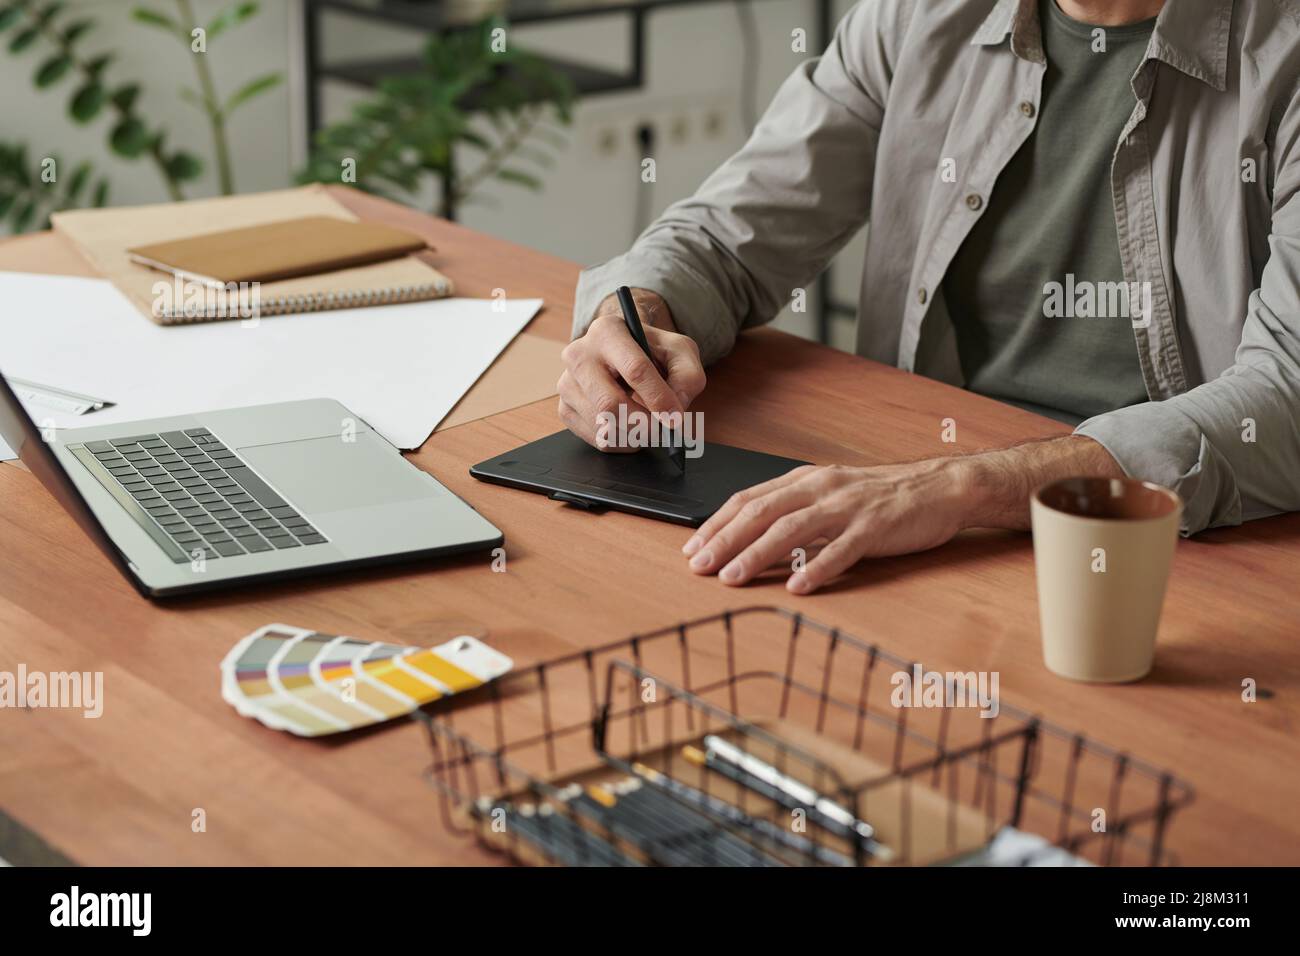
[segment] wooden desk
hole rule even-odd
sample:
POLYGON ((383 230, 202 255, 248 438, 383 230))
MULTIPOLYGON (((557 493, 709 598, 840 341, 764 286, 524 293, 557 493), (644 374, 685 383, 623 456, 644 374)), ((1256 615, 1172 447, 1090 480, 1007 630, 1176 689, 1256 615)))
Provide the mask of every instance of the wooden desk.
MULTIPOLYGON (((521 665, 690 617, 757 602, 787 605, 938 669, 997 669, 1004 699, 1173 770, 1196 787, 1197 801, 1174 820, 1167 843, 1186 864, 1300 863, 1300 780, 1299 515, 1209 533, 1179 545, 1162 625, 1156 671, 1138 686, 1097 687, 1068 683, 1043 669, 1038 642, 1031 545, 1027 534, 974 533, 932 553, 865 563, 827 593, 796 600, 774 581, 736 591, 689 573, 679 552, 684 529, 617 514, 577 514, 540 496, 477 483, 466 473, 470 464, 557 429, 552 400, 436 433, 412 459, 483 510, 507 535, 509 571, 493 574, 480 558, 334 577, 155 605, 138 596, 24 469, 0 466, 0 670, 103 670, 106 703, 98 721, 60 710, 0 711, 0 854, 16 862, 58 853, 83 864, 462 864, 498 859, 441 830, 433 794, 421 776, 430 756, 421 728, 409 723, 327 744, 295 739, 239 717, 220 697, 217 665, 236 639, 272 621, 420 645, 465 632, 481 634, 521 665), (1240 699, 1245 677, 1272 694, 1255 704, 1240 699), (195 808, 206 814, 206 833, 190 830, 195 808)), ((732 356, 713 370, 703 403, 710 438, 822 462, 875 463, 967 451, 1064 431, 1060 425, 937 383, 770 331, 746 335, 732 356), (939 440, 944 418, 957 420, 957 445, 939 440)), ((576 266, 363 196, 345 200, 364 217, 421 228, 441 249, 441 264, 469 296, 504 285, 512 296, 543 296, 549 304, 530 330, 556 339, 566 336, 576 266)), ((0 244, 0 268, 20 268, 23 246, 0 244)))

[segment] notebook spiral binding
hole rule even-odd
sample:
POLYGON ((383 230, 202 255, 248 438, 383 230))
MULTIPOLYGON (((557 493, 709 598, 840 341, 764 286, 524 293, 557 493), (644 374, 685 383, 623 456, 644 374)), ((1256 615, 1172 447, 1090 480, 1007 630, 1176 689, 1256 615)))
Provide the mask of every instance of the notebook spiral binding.
POLYGON ((227 292, 224 288, 211 287, 208 291, 225 301, 200 309, 154 305, 154 316, 169 322, 184 323, 224 319, 248 319, 256 317, 316 312, 379 305, 425 301, 446 296, 452 290, 447 280, 440 281, 410 286, 387 287, 370 290, 348 290, 277 296, 258 300, 255 306, 248 304, 242 290, 238 293, 227 292))

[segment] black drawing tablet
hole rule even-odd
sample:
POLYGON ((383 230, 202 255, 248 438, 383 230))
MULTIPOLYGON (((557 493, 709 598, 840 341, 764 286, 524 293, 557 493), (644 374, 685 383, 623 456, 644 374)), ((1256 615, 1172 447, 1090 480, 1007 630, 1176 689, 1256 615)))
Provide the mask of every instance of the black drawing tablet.
POLYGON ((735 492, 781 475, 807 462, 705 441, 701 456, 687 460, 685 475, 679 472, 664 449, 652 448, 628 454, 599 452, 568 431, 562 431, 474 465, 469 471, 476 479, 545 494, 583 508, 618 510, 695 527, 701 524, 735 492))

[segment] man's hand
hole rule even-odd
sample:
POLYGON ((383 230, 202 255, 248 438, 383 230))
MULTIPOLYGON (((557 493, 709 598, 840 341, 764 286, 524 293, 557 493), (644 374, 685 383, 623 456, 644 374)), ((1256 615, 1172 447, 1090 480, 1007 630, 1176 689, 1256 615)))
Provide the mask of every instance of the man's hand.
POLYGON ((1121 477, 1124 473, 1101 445, 1087 438, 1071 436, 982 454, 872 467, 806 466, 735 495, 683 546, 692 570, 700 574, 717 573, 724 584, 742 585, 775 565, 793 566, 795 548, 810 553, 823 542, 820 552, 788 577, 787 590, 797 594, 811 593, 864 558, 912 553, 941 545, 962 530, 973 527, 1028 528, 1029 496, 1042 483, 1073 475, 1121 477))
POLYGON ((558 382, 559 416, 567 427, 586 442, 605 451, 633 450, 599 445, 596 438, 601 413, 617 415, 619 406, 626 405, 628 413, 639 412, 643 414, 684 412, 704 388, 706 379, 697 345, 690 337, 677 333, 667 306, 661 296, 643 289, 632 290, 655 361, 665 370, 666 380, 628 333, 616 298, 610 295, 602 302, 586 334, 570 343, 563 352, 566 368, 558 382))

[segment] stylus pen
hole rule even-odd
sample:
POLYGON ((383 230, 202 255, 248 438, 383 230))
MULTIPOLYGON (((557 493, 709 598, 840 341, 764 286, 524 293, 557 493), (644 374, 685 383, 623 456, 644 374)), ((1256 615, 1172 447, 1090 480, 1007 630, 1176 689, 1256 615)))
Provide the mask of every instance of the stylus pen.
MULTIPOLYGON (((631 290, 626 286, 620 286, 616 291, 628 332, 666 381, 668 376, 655 360, 644 330, 631 290)), ((685 451, 684 440, 680 440, 676 430, 671 433, 672 446, 669 450, 669 458, 683 475, 685 471, 685 451)))

